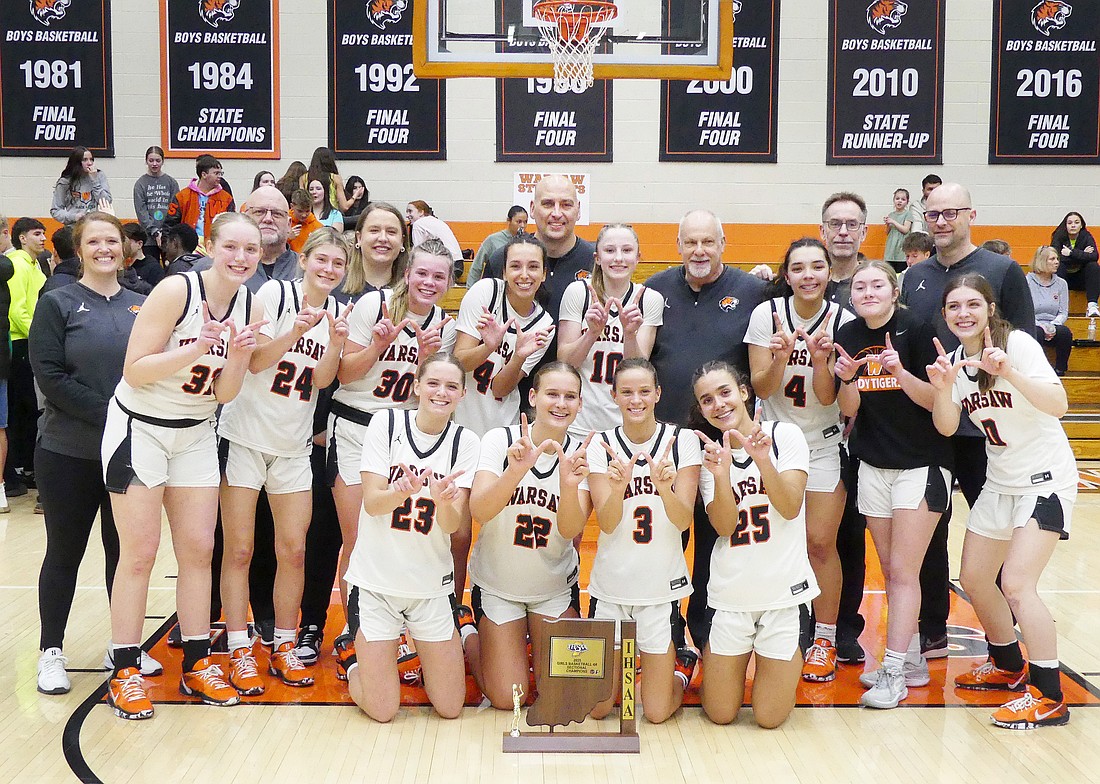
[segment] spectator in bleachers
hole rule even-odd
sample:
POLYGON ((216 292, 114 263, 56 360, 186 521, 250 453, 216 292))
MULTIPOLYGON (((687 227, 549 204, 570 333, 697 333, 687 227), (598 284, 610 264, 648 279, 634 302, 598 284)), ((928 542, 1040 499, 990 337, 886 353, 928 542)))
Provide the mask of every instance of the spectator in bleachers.
POLYGON ((343 210, 345 230, 353 228, 363 210, 370 201, 369 192, 363 179, 356 175, 349 177, 344 187, 344 191, 347 202, 347 208, 343 210))
POLYGON ((125 256, 129 260, 126 266, 128 270, 132 270, 134 275, 147 284, 149 289, 145 291, 139 291, 131 286, 126 287, 146 295, 164 276, 164 271, 157 259, 149 256, 144 252, 148 246, 148 236, 142 226, 137 223, 130 222, 123 225, 124 234, 125 256))
POLYGON ((52 275, 43 284, 40 295, 75 282, 80 278, 80 262, 76 254, 72 234, 72 226, 65 226, 55 232, 51 236, 54 252, 55 262, 52 275))
POLYGON ((260 187, 266 185, 276 186, 277 182, 275 176, 272 172, 265 170, 261 170, 254 176, 253 191, 254 191, 260 187))
POLYGON ((1042 345, 1053 345, 1055 352, 1054 370, 1059 377, 1067 373, 1073 338, 1071 331, 1065 324, 1069 314, 1069 291, 1067 281, 1056 274, 1060 264, 1059 252, 1053 246, 1042 246, 1035 252, 1027 279, 1035 309, 1035 324, 1034 334, 1042 345))
POLYGON ((318 180, 310 180, 307 188, 311 204, 312 212, 322 225, 334 228, 339 232, 343 231, 345 223, 343 213, 334 207, 326 195, 323 184, 318 180))
POLYGON ((887 231, 887 236, 884 254, 884 260, 891 264, 896 272, 901 272, 906 268, 904 264, 904 253, 902 246, 904 239, 914 228, 916 222, 915 211, 910 202, 910 195, 907 189, 899 188, 893 194, 894 211, 882 218, 887 231))
POLYGON ((204 154, 196 158, 196 178, 192 179, 188 186, 177 193, 169 205, 165 225, 172 226, 185 223, 193 227, 198 235, 201 245, 204 238, 209 236, 210 227, 215 217, 224 212, 235 211, 235 204, 231 193, 224 187, 222 177, 223 171, 221 162, 213 156, 204 154))
POLYGON ((454 262, 454 279, 457 280, 463 272, 463 259, 462 250, 453 232, 447 224, 435 215, 431 207, 424 200, 415 200, 408 203, 406 210, 406 218, 410 227, 412 247, 415 247, 429 238, 439 239, 446 247, 454 262))
POLYGON ((169 228, 163 233, 162 240, 164 258, 170 262, 166 267, 166 276, 191 270, 195 263, 203 258, 203 255, 197 252, 198 236, 194 228, 184 223, 169 228))
POLYGON ((77 146, 73 150, 55 186, 50 215, 56 220, 66 225, 72 224, 87 213, 99 209, 109 209, 112 199, 110 188, 106 175, 96 167, 94 153, 82 146, 77 146))
POLYGON ((318 228, 322 228, 322 224, 312 210, 310 195, 305 189, 300 188, 295 190, 290 199, 290 228, 288 244, 291 250, 300 253, 309 235, 318 228))
POLYGON ((146 151, 147 173, 138 178, 133 187, 134 206, 138 222, 147 234, 144 255, 158 262, 161 257, 161 251, 157 239, 164 228, 168 207, 172 199, 180 189, 178 182, 171 176, 163 172, 164 150, 158 146, 151 146, 146 151))
POLYGON ((529 217, 526 209, 518 205, 513 205, 507 213, 507 228, 489 235, 482 243, 474 258, 465 284, 469 288, 481 278, 486 264, 494 252, 503 247, 519 233, 525 231, 529 217))
MULTIPOLYGON (((907 269, 917 263, 930 257, 935 250, 935 245, 930 235, 922 231, 911 231, 905 238, 902 244, 907 269)), ((899 290, 902 285, 905 271, 901 271, 898 275, 898 282, 899 290)))
POLYGON ((1010 245, 1006 241, 999 239, 991 239, 982 243, 981 247, 992 252, 997 254, 1011 257, 1012 250, 1010 245))
POLYGON ((1099 259, 1096 242, 1088 230, 1082 215, 1077 212, 1069 212, 1052 233, 1051 244, 1060 255, 1061 264, 1058 269, 1058 275, 1066 280, 1071 290, 1082 290, 1086 291, 1087 305, 1086 317, 1100 317, 1100 272, 1099 259))

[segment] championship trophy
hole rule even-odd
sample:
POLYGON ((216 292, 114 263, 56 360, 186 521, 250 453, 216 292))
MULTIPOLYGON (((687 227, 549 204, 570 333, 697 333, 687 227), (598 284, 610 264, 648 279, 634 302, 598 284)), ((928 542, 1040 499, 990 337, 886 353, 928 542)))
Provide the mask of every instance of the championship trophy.
POLYGON ((503 735, 503 752, 565 753, 640 753, 640 742, 636 727, 635 699, 636 695, 636 622, 621 621, 621 646, 618 659, 621 664, 621 712, 618 732, 555 732, 555 727, 563 727, 572 722, 583 722, 596 705, 613 698, 620 682, 616 678, 615 621, 565 618, 545 622, 546 649, 535 665, 538 698, 527 711, 527 725, 549 727, 547 732, 520 732, 519 727, 523 692, 519 685, 513 685, 513 719, 510 731, 503 735))

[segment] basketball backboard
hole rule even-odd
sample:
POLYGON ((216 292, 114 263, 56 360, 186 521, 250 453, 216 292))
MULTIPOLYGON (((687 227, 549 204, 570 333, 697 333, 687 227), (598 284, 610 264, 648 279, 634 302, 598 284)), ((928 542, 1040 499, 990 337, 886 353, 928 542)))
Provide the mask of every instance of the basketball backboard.
MULTIPOLYGON (((596 24, 606 28, 593 58, 595 78, 726 79, 731 73, 733 55, 732 40, 735 0, 618 0, 614 20, 596 24)), ((487 76, 494 77, 545 77, 553 75, 553 59, 543 41, 532 7, 539 0, 414 0, 414 69, 417 76, 436 77, 487 76)), ((572 5, 579 11, 587 6, 579 0, 572 5)))

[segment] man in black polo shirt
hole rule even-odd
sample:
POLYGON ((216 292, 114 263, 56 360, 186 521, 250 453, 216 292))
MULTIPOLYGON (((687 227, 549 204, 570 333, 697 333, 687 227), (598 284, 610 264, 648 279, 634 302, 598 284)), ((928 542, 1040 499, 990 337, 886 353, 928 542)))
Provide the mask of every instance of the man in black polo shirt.
MULTIPOLYGON (((575 184, 565 175, 547 175, 536 184, 530 207, 530 216, 535 225, 535 234, 547 249, 546 287, 549 295, 545 308, 557 322, 561 298, 570 282, 589 276, 593 268, 595 244, 575 235, 575 227, 580 211, 575 184)), ((484 277, 502 278, 507 245, 490 255, 484 277)), ((549 360, 557 355, 552 346, 545 355, 549 360)))
MULTIPOLYGON (((934 323, 939 340, 949 352, 960 344, 947 327, 942 314, 943 291, 949 279, 961 274, 974 273, 983 275, 992 287, 999 313, 1017 328, 1031 333, 1034 328, 1034 307, 1025 275, 1019 265, 1012 259, 975 246, 971 240, 971 224, 977 215, 969 191, 958 183, 942 183, 927 195, 925 215, 928 229, 936 245, 936 254, 912 266, 905 274, 900 301, 919 317, 934 323)), ((940 521, 930 543, 921 574, 922 592, 921 628, 922 646, 927 655, 947 655, 946 628, 939 639, 929 639, 941 631, 926 629, 925 622, 929 601, 938 602, 944 606, 932 609, 931 616, 946 615, 947 587, 949 578, 947 546, 948 518, 946 514, 940 521), (930 595, 930 588, 943 585, 943 594, 930 595)), ((964 416, 953 439, 956 478, 968 504, 972 507, 985 483, 986 461, 984 435, 964 416)))
MULTIPOLYGON (((660 292, 666 299, 664 324, 658 331, 650 359, 656 368, 660 384, 665 391, 655 409, 658 420, 687 426, 693 397, 690 384, 693 373, 706 362, 725 359, 749 378, 748 355, 744 337, 752 310, 767 298, 769 289, 765 282, 736 268, 724 266, 721 259, 725 246, 724 230, 718 216, 708 211, 695 209, 680 220, 677 243, 684 264, 655 274, 645 284, 660 292)), ((710 630, 706 612, 710 559, 716 535, 701 501, 697 499, 694 514, 694 542, 693 593, 689 601, 687 620, 694 644, 701 649, 706 645, 710 630)))

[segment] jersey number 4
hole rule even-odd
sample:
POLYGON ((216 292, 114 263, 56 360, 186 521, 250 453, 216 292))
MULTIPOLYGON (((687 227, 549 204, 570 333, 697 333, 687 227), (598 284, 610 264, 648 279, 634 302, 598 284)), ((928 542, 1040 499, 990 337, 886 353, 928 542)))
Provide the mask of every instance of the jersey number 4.
POLYGON ((516 519, 517 526, 514 537, 514 545, 530 549, 545 548, 548 544, 548 539, 551 529, 551 521, 546 518, 524 514, 519 514, 516 519))
POLYGON ((278 365, 271 389, 273 393, 289 398, 294 390, 298 392, 300 400, 308 402, 311 398, 313 389, 313 369, 309 367, 304 367, 298 376, 296 364, 288 361, 281 361, 278 365))
POLYGON ((396 530, 405 531, 413 530, 426 535, 430 533, 433 525, 436 506, 433 500, 429 498, 420 498, 415 501, 415 521, 413 517, 413 499, 409 498, 400 506, 393 511, 391 522, 391 528, 396 530))
POLYGON ((753 543, 761 543, 770 540, 770 524, 768 518, 769 506, 762 505, 752 507, 747 510, 739 510, 738 523, 730 539, 730 546, 734 547, 747 545, 753 543))
POLYGON ((792 377, 784 388, 784 395, 791 400, 794 406, 798 408, 805 408, 807 400, 806 387, 806 380, 804 376, 800 375, 796 375, 792 377))

